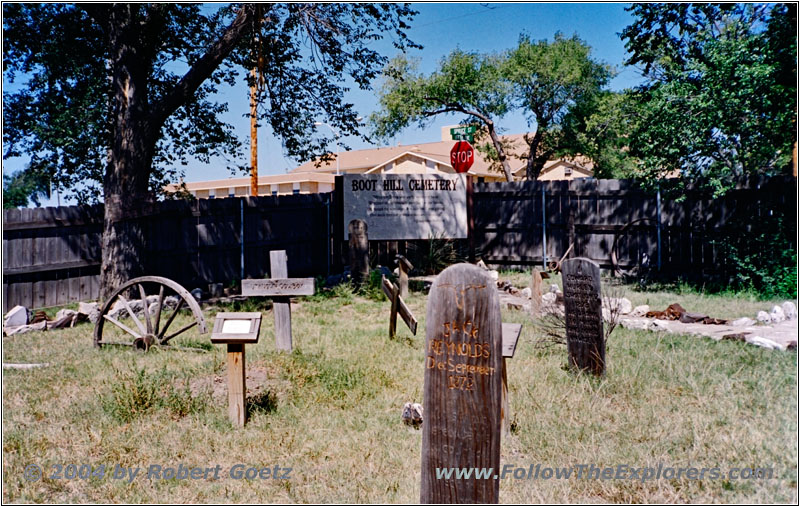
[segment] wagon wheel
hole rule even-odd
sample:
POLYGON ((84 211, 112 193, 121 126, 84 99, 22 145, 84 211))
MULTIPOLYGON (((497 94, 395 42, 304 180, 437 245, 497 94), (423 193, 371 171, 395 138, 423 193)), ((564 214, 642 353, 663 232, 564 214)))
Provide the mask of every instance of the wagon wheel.
POLYGON ((145 350, 154 344, 164 346, 173 338, 196 326, 202 335, 208 331, 201 308, 193 296, 181 285, 169 279, 155 276, 145 276, 130 280, 115 291, 104 304, 94 329, 94 346, 99 347, 106 345, 125 345, 145 350), (170 328, 183 308, 188 308, 191 312, 191 320, 179 327, 176 323, 174 331, 170 328), (166 320, 162 323, 162 313, 166 320))
POLYGON ((620 267, 618 261, 619 257, 617 252, 619 243, 621 238, 626 237, 630 229, 634 226, 640 223, 645 224, 654 224, 655 220, 644 218, 631 221, 626 224, 615 234, 611 252, 610 258, 615 274, 620 277, 637 276, 646 274, 650 267, 643 269, 640 265, 627 270, 620 267))

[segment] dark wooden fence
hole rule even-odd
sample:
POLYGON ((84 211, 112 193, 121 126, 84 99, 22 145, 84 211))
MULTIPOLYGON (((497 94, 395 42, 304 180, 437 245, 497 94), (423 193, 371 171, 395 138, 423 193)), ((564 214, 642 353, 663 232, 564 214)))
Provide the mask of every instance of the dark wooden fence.
MULTIPOLYGON (((559 260, 572 243, 570 257, 583 256, 594 260, 606 269, 612 268, 611 253, 616 250, 619 268, 644 267, 688 277, 704 277, 725 271, 719 251, 732 229, 745 240, 773 216, 787 217, 784 226, 796 231, 796 178, 752 179, 719 199, 690 188, 680 198, 645 191, 626 180, 588 180, 474 184, 472 241, 478 257, 490 264, 505 266, 542 266, 544 251, 548 260, 559 260)), ((148 249, 142 260, 147 274, 166 276, 190 289, 214 282, 229 284, 243 278, 260 278, 269 273, 269 250, 287 249, 289 276, 316 276, 337 273, 347 264, 346 241, 342 241, 341 194, 323 194, 234 198, 160 202, 154 215, 147 219, 148 249)), ((3 312, 18 304, 36 308, 98 298, 103 206, 5 210, 3 216, 3 312)), ((409 254, 412 241, 369 242, 373 262, 392 267, 395 253, 409 254)))
POLYGON ((612 250, 616 252, 616 265, 624 271, 635 267, 699 277, 720 273, 726 267, 721 261, 720 250, 731 234, 754 235, 769 216, 787 216, 786 227, 796 228, 796 178, 753 178, 719 198, 692 188, 677 194, 644 191, 629 180, 607 180, 581 179, 570 181, 501 183, 475 183, 473 215, 475 219, 474 242, 478 256, 490 264, 520 266, 543 265, 543 251, 548 261, 560 259, 573 244, 569 257, 588 257, 607 269, 613 269, 612 250))
MULTIPOLYGON (((287 250, 289 276, 311 276, 325 274, 330 264, 330 211, 331 194, 313 194, 200 200, 192 202, 168 201, 159 203, 154 215, 146 219, 147 250, 142 259, 147 274, 168 277, 190 289, 196 287, 207 288, 207 283, 218 282, 227 285, 240 279, 264 277, 269 271, 269 250, 287 250)), ((19 303, 33 309, 98 298, 103 214, 103 206, 5 210, 3 214, 3 313, 19 303)))

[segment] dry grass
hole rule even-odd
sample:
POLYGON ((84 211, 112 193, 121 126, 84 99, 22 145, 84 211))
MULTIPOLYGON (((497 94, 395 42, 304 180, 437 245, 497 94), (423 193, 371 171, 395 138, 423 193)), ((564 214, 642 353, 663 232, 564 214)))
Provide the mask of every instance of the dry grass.
MULTIPOLYGON (((224 377, 225 348, 218 346, 207 354, 156 350, 144 355, 125 348, 92 349, 91 326, 4 338, 3 362, 49 362, 50 368, 3 372, 3 502, 128 503, 279 503, 417 503, 419 496, 421 433, 404 426, 399 415, 404 401, 422 401, 425 295, 412 293, 409 303, 421 324, 416 338, 400 323, 397 341, 388 341, 388 304, 356 297, 305 300, 293 308, 295 351, 289 354, 275 352, 271 310, 264 312, 260 343, 247 349, 247 362, 260 385, 253 391, 250 421, 243 430, 233 430, 227 420, 225 401, 214 387, 214 377, 224 377), (40 464, 48 476, 54 464, 82 463, 144 467, 151 465, 229 468, 233 465, 292 467, 291 480, 233 480, 224 471, 219 480, 149 480, 141 476, 131 484, 109 479, 24 481, 23 470, 30 463, 40 464), (154 403, 125 422, 111 407, 147 406, 148 392, 133 400, 113 396, 137 385, 137 377, 157 385, 154 403)), ((796 354, 762 350, 741 344, 616 329, 608 341, 608 374, 601 380, 575 375, 562 369, 566 359, 563 347, 535 350, 532 323, 525 314, 503 310, 504 321, 525 323, 516 356, 508 363, 513 434, 503 438, 502 464, 564 466, 582 463, 714 467, 773 467, 773 480, 737 481, 660 480, 651 482, 574 480, 501 481, 501 502, 697 502, 752 503, 797 502, 797 423, 796 354)), ((714 300, 717 315, 740 303, 714 300)), ((184 341, 194 345, 208 338, 194 334, 184 341)), ((638 305, 638 293, 626 295, 638 305)))

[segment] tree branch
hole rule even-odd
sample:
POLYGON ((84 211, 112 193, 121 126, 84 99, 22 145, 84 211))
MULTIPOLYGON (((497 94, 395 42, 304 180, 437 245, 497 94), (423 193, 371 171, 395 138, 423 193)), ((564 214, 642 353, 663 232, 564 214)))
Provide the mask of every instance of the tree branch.
POLYGON ((157 103, 152 107, 152 123, 155 128, 159 128, 173 112, 189 100, 199 87, 218 67, 242 37, 253 21, 255 10, 252 5, 245 5, 240 10, 237 16, 216 43, 212 46, 208 50, 170 91, 157 103))

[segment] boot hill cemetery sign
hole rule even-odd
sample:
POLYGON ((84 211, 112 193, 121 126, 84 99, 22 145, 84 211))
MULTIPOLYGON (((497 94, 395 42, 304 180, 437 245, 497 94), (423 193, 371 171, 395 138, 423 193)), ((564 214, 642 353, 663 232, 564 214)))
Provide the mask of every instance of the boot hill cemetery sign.
POLYGON ((344 230, 346 236, 350 222, 359 219, 365 221, 368 227, 370 240, 425 240, 435 236, 456 239, 468 238, 467 216, 466 174, 394 174, 366 175, 343 175, 343 186, 344 230))

